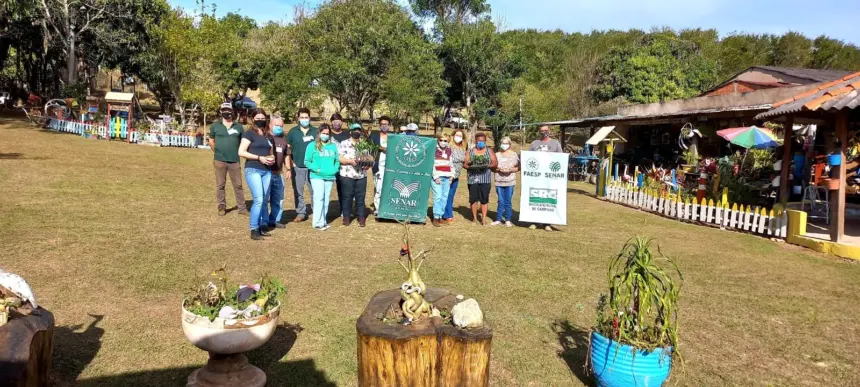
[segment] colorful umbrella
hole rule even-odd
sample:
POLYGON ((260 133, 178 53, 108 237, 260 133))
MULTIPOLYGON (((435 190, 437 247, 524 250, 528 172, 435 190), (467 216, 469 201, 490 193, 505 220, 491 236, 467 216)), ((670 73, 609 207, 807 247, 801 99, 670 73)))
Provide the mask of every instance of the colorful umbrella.
POLYGON ((751 148, 758 149, 776 148, 780 144, 771 130, 759 128, 755 126, 749 127, 733 128, 717 131, 717 134, 733 144, 749 149, 751 148))

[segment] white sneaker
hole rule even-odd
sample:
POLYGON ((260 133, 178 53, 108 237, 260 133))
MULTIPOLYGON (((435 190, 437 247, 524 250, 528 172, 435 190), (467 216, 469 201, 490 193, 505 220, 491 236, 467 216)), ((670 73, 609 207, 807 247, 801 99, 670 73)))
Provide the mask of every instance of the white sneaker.
POLYGON ((506 227, 513 227, 513 225, 510 221, 506 221, 505 224, 506 227))
POLYGON ((322 226, 323 231, 327 231, 327 230, 331 229, 331 226, 327 224, 327 226, 326 224, 323 228, 322 226))
POLYGON ((545 230, 548 231, 553 231, 552 227, 548 225, 546 227, 545 225, 545 230))
POLYGON ((494 221, 494 222, 489 225, 491 226, 498 226, 502 224, 500 221, 494 221))
POLYGON ((317 231, 324 231, 327 230, 323 227, 321 227, 313 226, 313 229, 317 231))

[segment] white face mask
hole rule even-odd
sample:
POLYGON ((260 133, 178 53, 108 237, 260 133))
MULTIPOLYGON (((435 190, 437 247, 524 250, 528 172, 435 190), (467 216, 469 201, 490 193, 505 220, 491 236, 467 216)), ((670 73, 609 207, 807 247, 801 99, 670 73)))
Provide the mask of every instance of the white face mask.
POLYGON ((454 139, 455 143, 461 143, 463 141, 463 137, 458 135, 459 136, 454 136, 454 139))
POLYGON ((501 144, 501 149, 506 151, 507 150, 510 148, 510 144, 501 144))

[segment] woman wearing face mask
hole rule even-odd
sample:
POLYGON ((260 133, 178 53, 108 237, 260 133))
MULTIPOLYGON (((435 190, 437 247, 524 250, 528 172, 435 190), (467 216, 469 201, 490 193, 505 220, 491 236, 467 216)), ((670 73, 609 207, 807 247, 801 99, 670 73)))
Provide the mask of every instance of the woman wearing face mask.
POLYGON ((451 158, 453 175, 452 174, 451 184, 445 209, 443 216, 443 222, 450 224, 454 223, 453 210, 453 205, 455 196, 459 183, 459 178, 465 162, 466 154, 468 150, 468 144, 465 139, 465 135, 464 131, 460 129, 456 129, 451 136, 453 143, 449 144, 452 154, 451 158))
POLYGON ((449 193, 451 185, 450 181, 453 175, 452 166, 452 151, 449 147, 449 138, 447 134, 442 133, 437 138, 437 147, 435 153, 432 188, 433 194, 433 216, 432 225, 439 228, 443 223, 442 219, 448 200, 449 193))
POLYGON ((333 183, 340 166, 337 146, 331 142, 329 124, 322 124, 315 141, 309 144, 305 153, 304 163, 310 173, 310 180, 313 191, 313 228, 320 231, 324 231, 329 229, 326 218, 333 183))
POLYGON ((250 212, 250 235, 252 239, 258 240, 265 236, 269 236, 267 227, 268 223, 267 209, 263 204, 269 193, 271 174, 269 167, 275 163, 272 143, 269 138, 267 117, 264 110, 259 108, 254 111, 253 120, 253 129, 243 132, 238 152, 239 156, 246 159, 245 166, 245 175, 246 181, 253 197, 253 202, 250 212))
POLYGON ((487 148, 486 139, 486 134, 479 132, 475 137, 476 143, 476 147, 470 150, 467 155, 465 162, 465 167, 467 170, 467 180, 469 191, 469 199, 473 217, 472 224, 478 224, 478 208, 480 207, 482 216, 479 224, 484 225, 486 221, 489 196, 491 185, 492 174, 491 170, 496 168, 497 164, 496 154, 487 148), (489 163, 484 165, 476 164, 478 158, 485 159, 489 159, 489 163))
POLYGON ((512 200, 516 178, 516 174, 519 170, 519 158, 516 152, 511 149, 511 139, 505 135, 500 142, 500 152, 496 153, 498 164, 495 175, 496 190, 498 197, 498 206, 496 219, 490 226, 497 226, 503 223, 507 227, 512 227, 512 218, 513 214, 512 205, 512 200))
POLYGON ((339 177, 342 188, 343 196, 339 198, 343 221, 343 226, 349 226, 352 218, 353 203, 355 203, 358 222, 360 227, 365 227, 366 223, 365 204, 365 200, 367 185, 367 170, 371 165, 359 165, 357 160, 356 147, 363 135, 363 129, 360 123, 352 123, 349 129, 350 139, 341 142, 337 145, 339 154, 340 164, 339 177))
POLYGON ((290 167, 284 168, 287 148, 287 143, 283 127, 283 119, 278 115, 274 115, 271 121, 272 130, 270 138, 274 147, 275 163, 270 166, 271 176, 271 182, 268 202, 270 207, 269 213, 268 224, 268 229, 281 228, 285 227, 281 222, 283 211, 283 203, 285 192, 285 179, 288 179, 290 175, 290 167))

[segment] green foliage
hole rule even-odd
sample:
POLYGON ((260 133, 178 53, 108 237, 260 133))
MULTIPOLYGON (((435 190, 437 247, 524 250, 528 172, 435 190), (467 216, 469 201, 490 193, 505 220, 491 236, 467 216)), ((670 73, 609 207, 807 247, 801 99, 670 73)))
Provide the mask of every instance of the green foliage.
POLYGON ((694 96, 717 82, 717 66, 715 60, 704 57, 698 50, 694 43, 680 39, 674 32, 668 31, 649 35, 633 46, 612 49, 601 61, 597 71, 597 85, 592 88, 595 99, 599 101, 607 101, 620 98, 633 103, 648 103, 694 96))
POLYGON ((435 18, 437 21, 451 23, 462 23, 467 19, 478 16, 490 12, 490 6, 486 0, 408 0, 413 11, 417 16, 427 18, 435 18))
POLYGON ((608 273, 609 295, 601 295, 598 305, 595 330, 608 338, 646 351, 664 347, 673 347, 676 355, 678 342, 678 300, 680 285, 658 263, 668 264, 682 282, 683 278, 675 263, 658 252, 656 256, 652 251, 653 239, 638 236, 626 242, 619 254, 611 261, 608 273))
POLYGON ((358 119, 362 111, 374 105, 386 97, 387 92, 392 92, 395 101, 403 109, 422 108, 426 106, 426 101, 411 93, 404 91, 412 88, 432 96, 435 89, 441 88, 441 71, 432 54, 432 48, 417 25, 411 20, 406 10, 392 0, 356 0, 347 2, 330 1, 323 4, 312 17, 304 20, 297 26, 297 40, 299 46, 300 57, 313 62, 314 77, 330 96, 346 108, 351 118, 358 119), (414 76, 418 79, 407 78, 414 76))
POLYGON ((291 109, 298 104, 314 106, 321 104, 321 91, 313 87, 313 73, 314 64, 310 61, 301 59, 298 45, 296 25, 283 25, 271 23, 262 28, 252 31, 249 37, 244 43, 245 55, 240 59, 244 66, 250 66, 253 62, 259 69, 260 89, 264 103, 272 107, 275 112, 284 109, 291 109))

